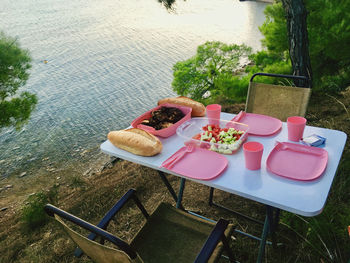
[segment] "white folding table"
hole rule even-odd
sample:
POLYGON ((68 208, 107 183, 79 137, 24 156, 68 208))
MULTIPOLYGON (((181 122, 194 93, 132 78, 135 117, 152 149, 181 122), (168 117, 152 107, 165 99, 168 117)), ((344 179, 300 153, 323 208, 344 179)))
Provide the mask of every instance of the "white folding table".
MULTIPOLYGON (((303 216, 315 216, 321 213, 324 207, 346 142, 347 136, 344 132, 328 129, 309 126, 305 126, 304 135, 318 134, 327 140, 323 147, 328 153, 328 161, 327 166, 323 174, 317 179, 310 181, 296 181, 273 174, 266 169, 266 161, 269 154, 274 147, 276 141, 284 142, 288 140, 286 123, 283 123, 280 131, 274 135, 265 137, 257 136, 249 136, 247 141, 258 141, 264 145, 264 151, 260 170, 253 171, 245 169, 243 150, 241 149, 232 155, 224 155, 228 160, 228 166, 224 172, 215 179, 208 181, 204 181, 187 178, 161 167, 161 164, 179 149, 185 145, 183 139, 176 134, 168 138, 159 138, 163 145, 163 149, 161 153, 152 157, 148 157, 138 156, 120 149, 112 145, 108 140, 101 144, 101 150, 105 153, 126 160, 152 168, 164 173, 172 174, 187 179, 249 199, 266 205, 273 208, 280 209, 303 216)), ((259 254, 263 253, 269 226, 269 215, 266 216, 264 228, 260 250, 259 254)), ((225 120, 230 120, 235 116, 234 114, 222 113, 221 118, 225 120)), ((180 187, 180 192, 177 201, 181 202, 182 191, 180 187)))

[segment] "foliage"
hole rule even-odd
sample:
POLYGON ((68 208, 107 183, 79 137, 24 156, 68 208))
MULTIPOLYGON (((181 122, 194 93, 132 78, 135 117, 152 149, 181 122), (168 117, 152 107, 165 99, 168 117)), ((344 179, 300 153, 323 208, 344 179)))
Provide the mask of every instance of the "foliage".
MULTIPOLYGON (((263 50, 264 51, 259 51, 249 56, 249 59, 254 63, 246 67, 246 71, 251 75, 258 72, 263 72, 279 74, 289 74, 292 69, 291 63, 289 57, 287 53, 277 54, 279 53, 274 53, 263 50)), ((266 83, 275 84, 281 80, 275 78, 258 76, 255 80, 266 83)))
POLYGON ((215 81, 217 89, 213 90, 210 97, 205 100, 206 104, 216 103, 219 99, 221 104, 231 104, 245 101, 249 80, 249 76, 235 76, 225 73, 227 74, 220 74, 215 81))
POLYGON ((263 24, 259 29, 265 38, 261 41, 263 46, 265 46, 269 52, 274 54, 278 56, 285 51, 288 51, 288 39, 286 23, 285 12, 281 3, 275 3, 275 4, 267 6, 264 11, 266 20, 263 24))
MULTIPOLYGON (((348 10, 350 10, 350 1, 308 0, 305 3, 308 14, 307 20, 310 57, 311 61, 314 92, 320 91, 325 92, 340 92, 350 85, 350 36, 350 16, 348 10)), ((248 56, 251 50, 246 46, 228 45, 218 42, 208 42, 198 47, 196 56, 187 60, 176 63, 173 68, 174 72, 173 89, 179 94, 184 95, 203 102, 212 102, 220 98, 228 102, 243 101, 247 88, 246 84, 249 77, 236 76, 233 74, 239 66, 240 56, 248 56), (223 63, 224 67, 219 66, 223 63)), ((262 43, 266 49, 249 56, 252 65, 247 67, 246 71, 249 76, 257 72, 262 72, 282 74, 291 74, 292 70, 289 54, 289 43, 286 22, 285 11, 281 2, 277 0, 274 4, 267 6, 265 10, 266 19, 260 30, 264 36, 262 43)), ((259 81, 270 83, 281 80, 261 77, 259 81)))
POLYGON ((251 52, 251 48, 244 45, 238 45, 234 44, 230 45, 216 41, 211 42, 206 42, 205 44, 198 46, 196 55, 187 60, 178 62, 174 65, 173 70, 174 79, 172 83, 172 87, 178 94, 191 97, 196 100, 203 101, 205 96, 209 93, 220 93, 224 89, 228 90, 232 83, 238 82, 236 77, 232 74, 238 69, 243 58, 248 56, 251 52))
POLYGON ((6 36, 4 33, 0 32, 0 128, 14 126, 18 129, 29 119, 31 113, 35 107, 37 100, 35 95, 25 91, 18 94, 16 94, 21 86, 24 86, 29 76, 28 70, 29 70, 31 66, 30 64, 31 60, 28 51, 21 49, 19 45, 15 39, 6 36))
POLYGON ((47 192, 39 192, 29 196, 24 207, 22 208, 21 213, 21 219, 24 224, 24 227, 28 230, 32 230, 38 227, 43 225, 47 222, 48 218, 44 210, 44 206, 48 203, 55 202, 57 197, 58 191, 57 187, 53 187, 47 192))
MULTIPOLYGON (((349 74, 350 76, 350 46, 347 44, 350 43, 350 17, 349 13, 350 5, 350 1, 338 1, 310 0, 305 2, 308 13, 308 25, 309 49, 312 68, 314 89, 318 91, 334 92, 338 92, 345 89, 350 83, 349 74)), ((282 54, 288 51, 288 46, 286 21, 282 4, 280 2, 267 6, 265 10, 266 22, 259 28, 265 37, 262 42, 269 52, 273 54, 282 54)))
MULTIPOLYGON (((350 1, 324 1, 318 0, 316 1, 308 1, 307 7, 310 12, 308 21, 309 25, 310 45, 310 54, 312 57, 312 65, 315 77, 320 84, 328 77, 341 74, 341 73, 346 72, 349 76, 350 70, 350 16, 348 10, 350 10, 350 1)), ((350 81, 348 77, 347 84, 350 84, 350 81)), ((342 89, 341 85, 338 89, 342 89)))

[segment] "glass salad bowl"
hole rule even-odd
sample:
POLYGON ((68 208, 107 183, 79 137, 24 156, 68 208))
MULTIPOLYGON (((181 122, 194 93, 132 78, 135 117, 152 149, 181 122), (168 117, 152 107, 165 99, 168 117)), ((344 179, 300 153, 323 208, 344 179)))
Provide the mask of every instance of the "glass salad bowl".
POLYGON ((196 145, 196 146, 224 154, 232 154, 237 151, 248 136, 248 125, 241 123, 231 121, 221 120, 214 120, 206 118, 193 118, 179 125, 176 131, 177 135, 184 139, 184 145, 192 144, 196 145))

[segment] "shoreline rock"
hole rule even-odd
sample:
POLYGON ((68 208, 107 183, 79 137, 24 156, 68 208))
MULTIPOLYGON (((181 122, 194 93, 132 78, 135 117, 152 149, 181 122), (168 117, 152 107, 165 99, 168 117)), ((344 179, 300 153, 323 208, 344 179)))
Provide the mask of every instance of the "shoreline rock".
POLYGON ((25 177, 27 174, 27 172, 23 172, 17 177, 21 178, 25 177))

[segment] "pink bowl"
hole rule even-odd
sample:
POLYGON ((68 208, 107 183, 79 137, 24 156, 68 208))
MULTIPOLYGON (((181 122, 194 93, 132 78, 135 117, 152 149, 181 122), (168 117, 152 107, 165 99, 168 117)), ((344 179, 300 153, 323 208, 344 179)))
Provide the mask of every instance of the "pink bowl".
POLYGON ((132 127, 142 129, 152 134, 160 137, 164 137, 164 138, 172 136, 176 131, 177 127, 191 118, 191 116, 192 108, 173 104, 163 104, 161 105, 156 107, 148 111, 135 119, 131 124, 132 127), (142 121, 151 117, 151 113, 155 110, 157 110, 161 108, 162 107, 172 107, 180 109, 184 114, 185 115, 182 119, 170 126, 170 127, 159 130, 154 129, 153 127, 141 124, 142 121))

